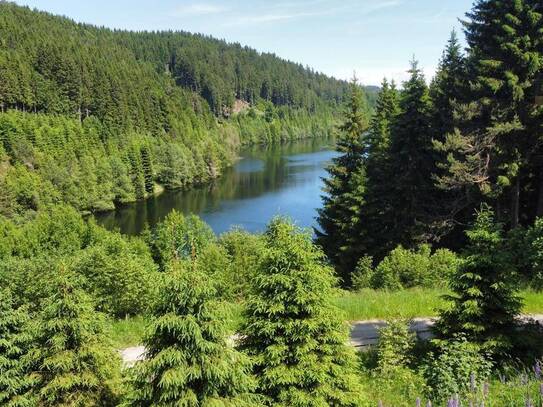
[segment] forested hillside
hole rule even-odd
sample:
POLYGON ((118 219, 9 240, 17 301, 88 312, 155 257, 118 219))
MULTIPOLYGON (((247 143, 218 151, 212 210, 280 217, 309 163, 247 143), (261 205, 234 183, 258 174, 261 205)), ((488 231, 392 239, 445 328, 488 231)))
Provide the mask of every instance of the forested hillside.
POLYGON ((327 134, 332 127, 346 88, 345 83, 267 54, 262 55, 246 47, 186 33, 132 33, 99 28, 5 2, 0 3, 0 212, 10 215, 53 202, 69 202, 81 211, 112 209, 115 204, 143 198, 161 187, 174 188, 205 182, 220 175, 223 168, 233 161, 239 144, 267 143, 327 134))

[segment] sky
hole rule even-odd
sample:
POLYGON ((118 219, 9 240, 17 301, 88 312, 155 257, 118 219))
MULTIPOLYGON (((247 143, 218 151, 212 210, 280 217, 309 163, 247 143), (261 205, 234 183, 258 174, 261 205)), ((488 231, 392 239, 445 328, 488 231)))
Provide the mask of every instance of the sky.
POLYGON ((70 17, 78 21, 113 28, 136 30, 179 30, 201 33, 249 46, 263 52, 272 52, 283 58, 309 66, 320 72, 342 79, 350 79, 354 72, 364 85, 378 85, 384 77, 400 82, 405 80, 409 62, 415 56, 429 79, 434 73, 445 45, 453 28, 461 32, 459 20, 471 8, 473 0, 253 0, 75 0, 16 0, 16 3, 70 17))

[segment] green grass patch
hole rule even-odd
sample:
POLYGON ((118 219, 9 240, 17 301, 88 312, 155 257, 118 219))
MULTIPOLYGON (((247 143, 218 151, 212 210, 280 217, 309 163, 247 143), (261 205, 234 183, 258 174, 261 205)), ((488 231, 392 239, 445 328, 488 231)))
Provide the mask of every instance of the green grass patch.
POLYGON ((147 321, 143 315, 129 318, 117 320, 112 320, 107 322, 106 330, 108 333, 109 337, 116 349, 120 349, 140 345, 142 341, 145 332, 147 321))
MULTIPOLYGON (((334 300, 334 304, 344 312, 345 319, 349 321, 398 318, 431 317, 437 316, 438 310, 446 306, 446 302, 441 298, 447 291, 438 289, 417 288, 413 289, 392 292, 386 291, 367 289, 354 293, 340 290, 334 300)), ((141 316, 109 322, 107 328, 111 339, 117 348, 123 348, 140 345, 145 331, 146 319, 141 316)), ((526 302, 523 311, 526 314, 543 314, 543 293, 531 291, 523 291, 522 296, 526 302)), ((242 315, 243 305, 240 303, 226 304, 228 320, 228 330, 233 333, 238 329, 242 321, 242 315)))
POLYGON ((441 298, 447 291, 436 289, 430 289, 416 288, 412 289, 392 292, 386 291, 367 289, 355 293, 349 292, 344 292, 334 300, 335 304, 344 311, 346 320, 351 321, 377 319, 428 317, 437 315, 437 310, 445 306, 445 301, 441 298))

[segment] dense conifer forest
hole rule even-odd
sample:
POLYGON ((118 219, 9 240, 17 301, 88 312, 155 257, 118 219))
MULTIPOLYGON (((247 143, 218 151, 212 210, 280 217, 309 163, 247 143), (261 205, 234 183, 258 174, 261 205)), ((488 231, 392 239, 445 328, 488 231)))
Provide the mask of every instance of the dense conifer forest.
POLYGON ((477 0, 463 20, 466 48, 453 31, 434 78, 425 78, 416 61, 410 62, 409 77, 402 85, 385 79, 378 93, 366 92, 355 80, 349 85, 270 55, 188 32, 134 33, 89 26, 0 1, 0 392, 1 407, 181 406, 202 407, 259 406, 276 407, 543 406, 543 327, 534 314, 543 314, 543 8, 539 0, 477 0), (159 224, 132 238, 99 226, 88 212, 113 208, 116 204, 146 198, 164 189, 211 181, 233 161, 241 144, 279 142, 328 133, 334 128, 337 154, 328 168, 316 230, 302 230, 291 219, 273 218, 260 235, 234 229, 218 237, 198 216, 171 211, 159 224), (376 344, 357 350, 350 324, 362 319, 379 327, 376 344), (120 349, 129 346, 143 345, 142 360, 121 360, 120 349), (411 328, 426 323, 424 336, 411 328))
POLYGON ((127 32, 95 27, 1 1, 0 8, 0 157, 1 166, 0 211, 6 215, 35 209, 50 202, 67 202, 83 211, 110 210, 117 204, 144 198, 162 187, 171 189, 208 182, 234 161, 238 147, 243 144, 270 143, 328 134, 334 124, 347 87, 345 83, 269 54, 260 54, 250 48, 184 32, 127 32))

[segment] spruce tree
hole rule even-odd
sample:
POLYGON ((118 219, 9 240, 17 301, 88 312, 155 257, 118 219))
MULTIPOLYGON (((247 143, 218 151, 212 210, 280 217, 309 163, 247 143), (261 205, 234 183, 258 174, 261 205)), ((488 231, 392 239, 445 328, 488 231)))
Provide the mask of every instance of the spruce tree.
POLYGON ((300 231, 289 222, 277 218, 269 225, 265 235, 265 247, 253 285, 254 294, 249 297, 245 313, 245 321, 241 330, 241 348, 254 360, 254 373, 257 377, 259 393, 266 397, 266 405, 273 406, 305 407, 314 406, 359 406, 361 401, 361 391, 356 372, 356 357, 353 349, 348 346, 348 328, 338 310, 331 303, 334 282, 333 270, 324 265, 324 254, 312 244, 310 234, 300 231))
POLYGON ((145 190, 148 194, 154 194, 154 177, 152 164, 150 152, 147 145, 142 146, 140 151, 141 153, 141 163, 143 171, 144 178, 145 190))
POLYGON ((364 133, 368 130, 367 113, 364 95, 354 78, 351 87, 351 95, 345 113, 344 122, 340 128, 336 149, 340 154, 328 169, 329 177, 324 182, 323 208, 319 210, 318 221, 321 229, 316 230, 317 242, 323 249, 336 268, 344 285, 350 286, 350 276, 358 260, 364 253, 364 248, 359 246, 360 240, 356 235, 356 228, 364 201, 365 182, 366 178, 364 133))
POLYGON ((32 405, 33 401, 29 392, 32 382, 31 378, 27 375, 28 363, 27 355, 32 338, 30 330, 28 329, 30 318, 27 310, 16 306, 12 295, 9 289, 0 290, 0 405, 7 407, 26 406, 32 405))
POLYGON ((401 244, 405 247, 413 247, 417 243, 428 239, 428 225, 431 217, 436 193, 431 175, 435 172, 435 154, 432 143, 431 115, 431 103, 428 90, 423 73, 419 68, 417 61, 413 61, 410 71, 410 79, 404 83, 404 88, 401 94, 399 104, 400 112, 397 116, 393 127, 390 144, 390 170, 391 178, 382 182, 389 182, 390 187, 384 199, 390 203, 390 211, 383 224, 390 225, 387 231, 388 237, 388 242, 395 246, 401 244))
POLYGON ((507 353, 513 345, 513 338, 517 335, 515 318, 521 313, 521 302, 517 296, 518 280, 512 263, 511 254, 507 251, 502 234, 502 227, 495 222, 493 212, 485 204, 478 214, 476 222, 471 229, 467 231, 469 242, 464 254, 464 259, 450 283, 454 294, 445 298, 452 302, 452 307, 441 312, 436 328, 440 336, 450 340, 461 334, 469 341, 480 345, 486 350, 498 355, 507 353))
POLYGON ((208 406, 245 406, 250 407, 260 405, 256 396, 252 393, 254 382, 250 375, 251 364, 248 358, 234 349, 228 342, 228 334, 225 323, 225 316, 221 311, 216 286, 206 273, 198 269, 197 262, 187 261, 175 261, 170 264, 171 270, 165 273, 162 294, 153 311, 153 315, 144 344, 146 349, 145 360, 135 365, 132 383, 132 391, 128 398, 126 406, 185 406, 189 407, 208 406))
MULTIPOLYGON (((543 157, 541 148, 542 134, 541 123, 543 112, 535 101, 540 89, 543 72, 543 57, 541 45, 541 31, 543 27, 543 17, 540 1, 532 0, 478 0, 464 23, 469 50, 467 60, 469 78, 471 85, 469 99, 476 108, 467 126, 469 131, 482 133, 474 136, 480 145, 482 137, 490 145, 485 156, 484 171, 485 183, 495 206, 498 219, 508 221, 509 226, 515 227, 521 222, 520 209, 525 206, 536 212, 533 208, 538 199, 543 199, 543 178, 538 173, 543 157)), ((468 154, 463 161, 467 162, 473 155, 468 154)), ((531 221, 535 217, 531 214, 526 220, 531 221)), ((543 201, 536 206, 543 208, 543 201)))
POLYGON ((368 134, 367 148, 368 152, 367 161, 367 186, 365 202, 359 224, 359 238, 365 240, 364 244, 368 254, 378 260, 382 259, 393 247, 389 247, 390 237, 387 233, 392 226, 386 221, 391 219, 392 202, 389 191, 390 185, 388 181, 393 179, 391 165, 390 148, 391 132, 399 111, 399 94, 394 83, 390 83, 384 78, 379 94, 368 134))
POLYGON ((443 141, 446 135, 454 131, 458 121, 455 117, 455 110, 456 105, 464 101, 466 97, 467 89, 467 78, 466 63, 456 31, 453 30, 449 40, 441 58, 436 75, 433 79, 430 88, 430 94, 433 105, 433 122, 434 138, 438 140, 443 141))
POLYGON ((33 367, 28 379, 33 380, 32 393, 37 401, 37 405, 45 407, 82 406, 112 406, 116 404, 120 366, 120 359, 114 349, 109 345, 103 329, 104 323, 103 316, 95 311, 90 297, 77 287, 75 278, 69 271, 61 270, 52 285, 52 294, 42 304, 42 311, 36 323, 36 336, 33 340, 33 345, 29 355, 33 367))

